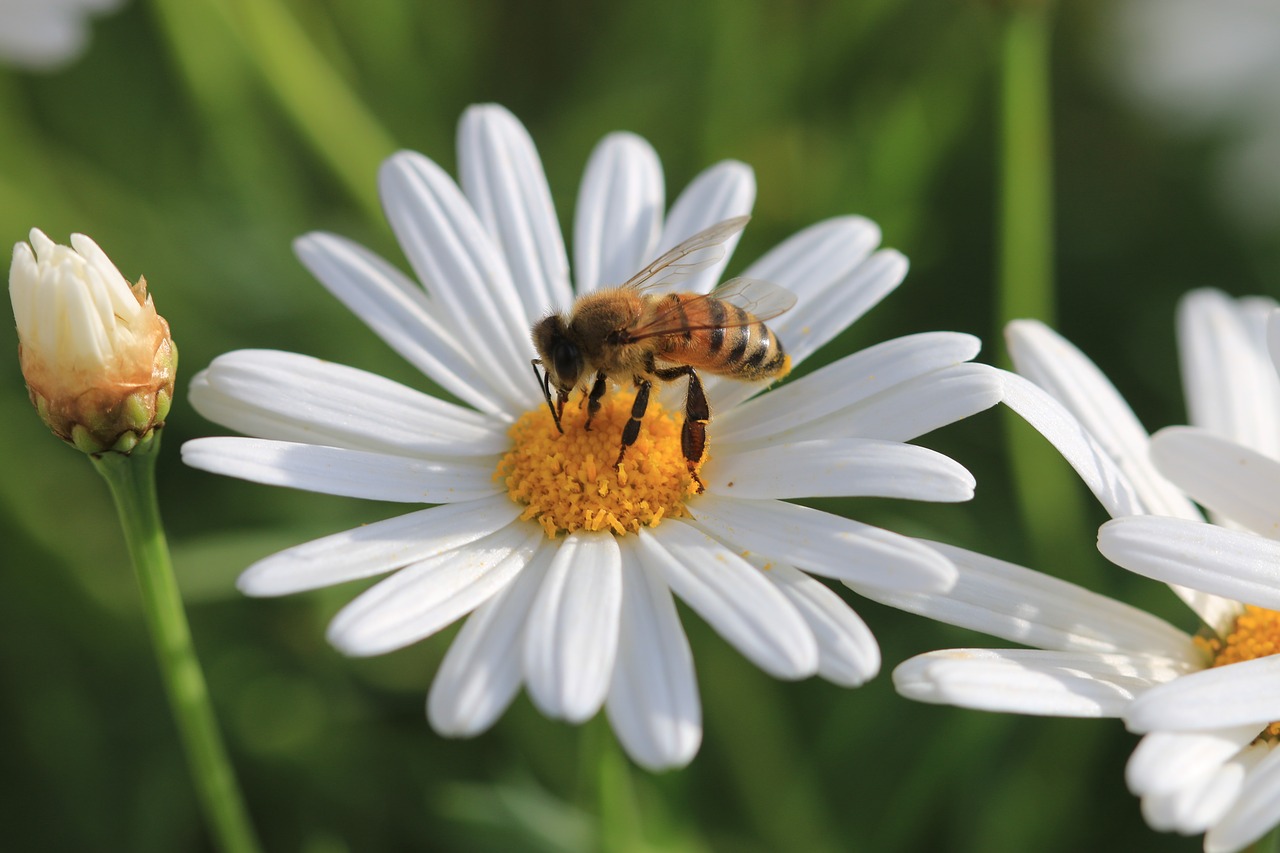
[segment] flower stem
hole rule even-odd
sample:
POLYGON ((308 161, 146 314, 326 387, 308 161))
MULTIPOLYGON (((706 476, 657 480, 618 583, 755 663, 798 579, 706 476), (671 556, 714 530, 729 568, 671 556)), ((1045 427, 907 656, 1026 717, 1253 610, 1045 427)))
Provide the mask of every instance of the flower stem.
MULTIPOLYGON (((996 319, 1000 330, 1012 319, 1035 318, 1052 325, 1055 312, 1050 59, 1052 12, 1048 0, 1014 0, 1006 14, 1002 38, 1000 92, 1000 127, 1001 147, 999 211, 999 293, 996 319)), ((1030 533, 1032 557, 1037 564, 1068 564, 1078 569, 1097 563, 1079 543, 1093 541, 1076 479, 1042 438, 1011 412, 1006 418, 1009 454, 1025 528, 1030 533)))
POLYGON ((226 853, 255 853, 260 849, 217 725, 203 673, 195 653, 181 597, 173 573, 169 551, 161 523, 155 485, 155 463, 159 443, 157 434, 147 449, 127 456, 112 452, 90 457, 111 489, 141 592, 144 614, 157 657, 164 684, 190 766, 201 805, 212 828, 219 848, 226 853))

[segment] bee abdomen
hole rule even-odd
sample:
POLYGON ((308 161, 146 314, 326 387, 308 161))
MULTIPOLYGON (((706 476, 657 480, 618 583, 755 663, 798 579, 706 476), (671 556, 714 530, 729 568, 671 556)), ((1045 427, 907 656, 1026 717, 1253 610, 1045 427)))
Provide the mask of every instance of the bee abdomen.
POLYGON ((718 371, 748 381, 771 377, 783 372, 788 363, 787 355, 780 341, 770 328, 740 307, 717 300, 710 300, 709 304, 716 326, 710 332, 708 344, 709 353, 718 357, 718 371))

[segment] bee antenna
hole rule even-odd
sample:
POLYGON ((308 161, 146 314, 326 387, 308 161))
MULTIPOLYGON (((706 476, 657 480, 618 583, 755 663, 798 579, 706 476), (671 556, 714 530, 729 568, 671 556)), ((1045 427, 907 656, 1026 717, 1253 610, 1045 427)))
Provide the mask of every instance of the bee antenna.
POLYGON ((543 392, 545 400, 558 432, 564 433, 561 423, 560 412, 552 402, 550 384, 550 377, 549 372, 539 370, 539 366, 543 364, 541 359, 532 359, 531 364, 539 385, 543 392))

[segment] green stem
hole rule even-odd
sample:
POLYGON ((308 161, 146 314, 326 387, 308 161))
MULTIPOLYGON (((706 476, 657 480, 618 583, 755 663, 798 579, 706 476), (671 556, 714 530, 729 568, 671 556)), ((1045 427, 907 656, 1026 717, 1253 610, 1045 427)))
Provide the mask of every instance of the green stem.
MULTIPOLYGON (((1013 319, 1032 318, 1053 324, 1055 312, 1050 60, 1052 18, 1048 2, 1015 2, 1006 17, 1001 48, 1000 115, 1001 140, 998 332, 1013 319)), ((1077 479, 1045 441, 1012 413, 1007 419, 1008 449, 1022 517, 1031 539, 1031 557, 1036 564, 1067 563, 1076 571, 1075 581, 1088 582, 1079 572, 1097 564, 1092 551, 1093 532, 1086 516, 1077 479)))
POLYGON ((221 849, 227 853, 256 853, 259 847, 218 728, 204 677, 194 648, 161 523, 155 485, 155 462, 159 443, 157 435, 147 449, 127 456, 112 452, 90 457, 110 488, 118 512, 142 596, 143 609, 167 693, 192 772, 199 799, 221 849))

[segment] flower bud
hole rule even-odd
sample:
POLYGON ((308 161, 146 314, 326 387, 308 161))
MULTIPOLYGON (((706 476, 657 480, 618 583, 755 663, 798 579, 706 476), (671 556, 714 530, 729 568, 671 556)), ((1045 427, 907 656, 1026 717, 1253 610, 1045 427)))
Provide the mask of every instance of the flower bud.
POLYGON ((18 332, 21 367, 33 404, 52 432, 85 452, 96 453, 112 450, 129 454, 141 444, 149 448, 155 430, 162 426, 172 400, 178 352, 170 337, 168 323, 157 314, 143 278, 131 286, 103 251, 87 235, 72 234, 70 247, 56 244, 38 229, 31 229, 29 243, 16 244, 10 271, 10 295, 18 332))

